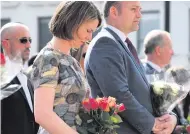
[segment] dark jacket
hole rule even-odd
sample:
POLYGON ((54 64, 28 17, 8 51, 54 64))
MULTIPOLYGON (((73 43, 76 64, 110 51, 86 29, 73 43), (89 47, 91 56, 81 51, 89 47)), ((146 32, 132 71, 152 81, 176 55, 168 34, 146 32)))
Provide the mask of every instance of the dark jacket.
POLYGON ((111 96, 116 98, 118 103, 122 103, 126 106, 126 110, 120 114, 124 122, 120 124, 119 123, 120 127, 117 131, 118 134, 150 134, 152 130, 154 123, 155 118, 152 114, 152 107, 150 99, 150 95, 149 84, 146 78, 142 65, 137 63, 135 59, 126 46, 114 31, 109 29, 107 30, 103 28, 93 39, 90 44, 87 51, 85 59, 85 69, 88 81, 91 87, 92 97, 96 97, 111 96))
MULTIPOLYGON (((1 102, 1 134, 36 134, 38 130, 39 125, 36 123, 35 122, 34 115, 30 108, 23 89, 22 86, 20 89, 13 94, 7 98, 3 99, 1 102)), ((32 104, 33 102, 33 87, 29 80, 28 83, 28 88, 31 96, 32 104)), ((16 76, 10 83, 11 84, 20 84, 19 80, 16 76)))

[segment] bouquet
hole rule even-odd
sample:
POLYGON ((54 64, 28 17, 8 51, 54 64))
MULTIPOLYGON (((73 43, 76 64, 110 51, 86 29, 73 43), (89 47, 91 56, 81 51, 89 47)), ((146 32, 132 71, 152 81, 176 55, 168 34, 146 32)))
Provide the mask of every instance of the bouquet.
POLYGON ((124 104, 116 104, 116 99, 112 97, 104 97, 102 98, 95 98, 97 99, 90 98, 86 98, 82 103, 82 105, 84 110, 83 112, 79 112, 80 119, 79 124, 80 126, 77 131, 82 134, 117 134, 115 130, 116 128, 120 128, 119 127, 117 124, 121 123, 122 121, 121 117, 117 114, 120 112, 122 112, 126 109, 125 108, 124 104))
POLYGON ((8 68, 6 67, 11 65, 6 63, 9 61, 10 62, 8 57, 4 57, 6 56, 2 53, 0 53, 0 77, 1 81, 0 86, 1 89, 0 100, 4 100, 3 99, 8 97, 14 93, 21 88, 21 86, 17 84, 9 84, 10 82, 15 76, 13 75, 10 76, 8 72, 9 69, 6 69, 8 68))
POLYGON ((164 114, 171 112, 176 106, 179 102, 185 98, 188 93, 190 89, 190 74, 186 69, 182 68, 171 68, 166 72, 165 76, 165 80, 159 81, 155 81, 151 83, 150 90, 152 104, 153 110, 155 116, 158 117, 164 114))

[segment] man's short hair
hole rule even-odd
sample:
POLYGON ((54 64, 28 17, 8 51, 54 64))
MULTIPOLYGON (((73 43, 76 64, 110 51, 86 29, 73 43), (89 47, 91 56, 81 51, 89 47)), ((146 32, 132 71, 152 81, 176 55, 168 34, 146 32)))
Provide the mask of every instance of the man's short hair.
POLYGON ((104 6, 104 16, 105 20, 109 15, 110 11, 110 9, 112 6, 116 7, 116 8, 120 14, 121 9, 120 11, 121 7, 121 5, 120 1, 107 1, 104 6))
POLYGON ((50 21, 49 26, 50 32, 55 36, 59 38, 64 39, 70 40, 73 39, 73 33, 78 30, 79 26, 85 21, 98 19, 99 21, 98 27, 99 26, 101 25, 101 16, 99 11, 95 5, 91 2, 85 1, 68 1, 66 2, 61 2, 56 9, 56 10, 50 21))
POLYGON ((163 46, 164 44, 164 36, 166 36, 170 37, 170 34, 168 32, 161 30, 153 30, 149 32, 146 36, 144 40, 144 43, 143 43, 145 47, 145 54, 151 54, 157 46, 163 46))

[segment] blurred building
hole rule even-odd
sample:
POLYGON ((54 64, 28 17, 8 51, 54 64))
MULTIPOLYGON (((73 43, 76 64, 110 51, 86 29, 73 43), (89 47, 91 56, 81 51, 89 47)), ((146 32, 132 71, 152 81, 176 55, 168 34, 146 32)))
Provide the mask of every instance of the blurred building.
MULTIPOLYGON (((190 60, 188 56, 190 52, 190 2, 174 1, 151 1, 141 1, 142 7, 142 14, 143 16, 140 23, 140 28, 138 32, 134 32, 129 35, 130 38, 136 47, 138 51, 139 56, 144 59, 143 41, 145 36, 150 30, 157 29, 168 30, 171 34, 175 55, 172 60, 172 64, 176 65, 181 65, 190 66, 190 60)), ((32 55, 40 51, 46 44, 50 40, 52 36, 48 29, 48 23, 56 7, 61 1, 12 1, 8 2, 9 1, 5 1, 1 3, 1 26, 10 21, 16 22, 20 22, 26 24, 30 28, 32 39, 33 39, 31 51, 31 55, 32 55)), ((95 3, 102 13, 103 10, 104 1, 95 1, 95 3)))

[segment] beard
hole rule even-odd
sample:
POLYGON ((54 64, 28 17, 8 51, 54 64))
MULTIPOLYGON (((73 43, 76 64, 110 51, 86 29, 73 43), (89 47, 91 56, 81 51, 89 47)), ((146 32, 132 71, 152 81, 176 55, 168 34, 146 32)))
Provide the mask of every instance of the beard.
POLYGON ((22 56, 21 52, 20 51, 15 53, 13 54, 15 55, 11 54, 10 62, 11 61, 15 63, 23 63, 22 56))
POLYGON ((22 58, 21 60, 19 57, 16 57, 12 59, 10 59, 7 55, 6 58, 6 62, 5 67, 8 74, 8 79, 13 79, 23 68, 22 58))

